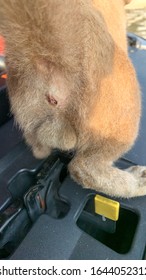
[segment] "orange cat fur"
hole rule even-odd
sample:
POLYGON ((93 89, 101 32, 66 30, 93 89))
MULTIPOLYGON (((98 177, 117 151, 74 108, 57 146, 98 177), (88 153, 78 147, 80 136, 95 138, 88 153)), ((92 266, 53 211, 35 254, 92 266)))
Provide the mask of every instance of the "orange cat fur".
POLYGON ((47 157, 54 148, 65 150, 75 149, 77 153, 69 165, 70 174, 75 181, 87 188, 91 188, 113 196, 128 197, 146 195, 146 188, 145 167, 136 166, 124 171, 113 166, 113 162, 117 160, 120 156, 131 148, 137 136, 141 111, 141 100, 139 87, 134 69, 127 55, 127 45, 124 6, 128 1, 120 0, 39 0, 34 1, 28 0, 0 0, 0 32, 6 39, 6 61, 8 76, 9 97, 15 118, 23 132, 27 142, 32 148, 34 155, 39 158, 47 157))

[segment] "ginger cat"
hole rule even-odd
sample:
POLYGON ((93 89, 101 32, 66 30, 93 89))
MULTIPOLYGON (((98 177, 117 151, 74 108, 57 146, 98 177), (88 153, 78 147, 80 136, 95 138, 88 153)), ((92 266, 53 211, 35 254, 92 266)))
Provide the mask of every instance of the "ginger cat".
POLYGON ((114 167, 113 163, 123 154, 131 148, 137 136, 141 112, 141 99, 139 87, 134 69, 127 55, 127 44, 124 5, 131 1, 117 0, 21 0, 0 0, 0 33, 4 36, 6 43, 6 61, 8 76, 8 88, 11 105, 15 118, 23 132, 26 141, 32 148, 34 156, 41 158, 46 157, 51 153, 52 149, 57 148, 66 151, 74 148, 76 153, 69 165, 70 174, 75 181, 87 188, 92 188, 112 196, 127 197, 146 195, 146 167, 132 167, 124 171, 114 167))

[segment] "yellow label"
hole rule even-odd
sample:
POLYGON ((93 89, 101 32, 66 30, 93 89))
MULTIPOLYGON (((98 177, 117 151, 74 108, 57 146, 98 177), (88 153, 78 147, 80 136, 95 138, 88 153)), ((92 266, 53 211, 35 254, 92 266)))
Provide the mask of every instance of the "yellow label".
POLYGON ((95 209, 95 213, 105 217, 114 221, 117 221, 119 217, 119 215, 120 203, 118 202, 107 198, 99 195, 97 195, 94 197, 95 209))

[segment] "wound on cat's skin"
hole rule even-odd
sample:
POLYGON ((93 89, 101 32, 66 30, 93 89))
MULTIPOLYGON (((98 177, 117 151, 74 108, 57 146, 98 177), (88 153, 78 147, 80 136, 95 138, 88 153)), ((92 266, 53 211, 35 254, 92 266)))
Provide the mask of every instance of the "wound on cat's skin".
POLYGON ((50 95, 46 95, 46 96, 48 103, 54 106, 56 106, 58 103, 56 99, 52 96, 50 95))

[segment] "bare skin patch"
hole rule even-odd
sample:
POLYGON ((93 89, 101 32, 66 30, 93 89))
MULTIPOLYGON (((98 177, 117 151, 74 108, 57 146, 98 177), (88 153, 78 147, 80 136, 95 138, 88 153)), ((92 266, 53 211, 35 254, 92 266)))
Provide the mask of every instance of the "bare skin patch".
POLYGON ((53 96, 48 94, 47 96, 46 94, 46 98, 49 104, 53 106, 55 106, 59 103, 58 102, 53 96))

